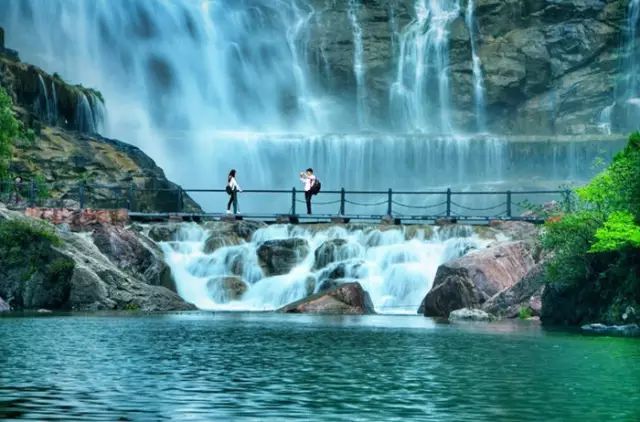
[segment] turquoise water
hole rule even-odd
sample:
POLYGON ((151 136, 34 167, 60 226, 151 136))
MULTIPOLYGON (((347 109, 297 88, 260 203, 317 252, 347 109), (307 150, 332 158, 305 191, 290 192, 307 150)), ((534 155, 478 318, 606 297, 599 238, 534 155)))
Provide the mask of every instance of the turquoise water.
POLYGON ((418 316, 327 317, 300 315, 187 313, 146 316, 124 315, 21 317, 0 317, 0 420, 177 420, 332 420, 535 421, 567 421, 640 420, 640 340, 628 338, 587 337, 575 333, 544 331, 537 323, 443 324, 418 316))

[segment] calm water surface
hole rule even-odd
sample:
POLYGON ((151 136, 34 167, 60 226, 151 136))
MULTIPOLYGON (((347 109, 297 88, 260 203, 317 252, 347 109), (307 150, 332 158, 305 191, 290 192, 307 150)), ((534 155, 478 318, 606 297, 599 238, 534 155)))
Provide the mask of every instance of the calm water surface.
POLYGON ((186 313, 148 316, 93 316, 0 317, 0 419, 46 420, 280 420, 284 419, 315 420, 552 421, 640 420, 640 340, 627 338, 586 337, 579 334, 543 331, 536 323, 440 324, 419 316, 326 317, 297 315, 186 313))

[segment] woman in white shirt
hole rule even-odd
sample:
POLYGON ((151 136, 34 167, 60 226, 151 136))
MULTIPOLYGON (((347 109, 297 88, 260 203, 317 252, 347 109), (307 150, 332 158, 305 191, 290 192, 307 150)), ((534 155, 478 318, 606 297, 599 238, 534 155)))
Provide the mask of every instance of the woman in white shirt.
POLYGON ((237 200, 237 193, 242 191, 236 180, 236 170, 232 169, 229 173, 228 177, 228 181, 227 185, 226 190, 230 197, 227 207, 227 214, 231 213, 231 207, 233 204, 233 214, 237 214, 238 205, 237 200))

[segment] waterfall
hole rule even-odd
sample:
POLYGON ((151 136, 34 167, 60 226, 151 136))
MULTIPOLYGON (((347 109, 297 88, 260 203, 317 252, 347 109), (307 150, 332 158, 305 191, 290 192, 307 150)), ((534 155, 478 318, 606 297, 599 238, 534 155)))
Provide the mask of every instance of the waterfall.
POLYGON ((52 118, 49 123, 53 125, 56 125, 58 121, 58 101, 55 83, 56 82, 52 81, 51 84, 50 109, 50 113, 51 111, 52 118))
POLYGON ((624 42, 622 50, 621 71, 622 75, 616 87, 614 94, 614 101, 600 113, 598 124, 602 131, 610 131, 612 127, 620 126, 624 130, 635 130, 639 128, 640 114, 640 43, 638 39, 638 30, 640 26, 640 0, 630 0, 627 15, 627 23, 624 33, 624 42))
POLYGON ((477 52, 477 26, 474 17, 475 6, 473 0, 468 0, 465 18, 470 35, 470 42, 472 57, 473 87, 477 131, 482 132, 486 132, 485 96, 484 87, 484 78, 481 66, 481 62, 477 52))
POLYGON ((50 124, 54 118, 51 107, 51 102, 46 85, 42 76, 38 73, 38 86, 39 94, 35 101, 35 108, 37 113, 41 119, 50 124))
POLYGON ((362 29, 358 21, 358 0, 349 0, 349 4, 348 13, 350 22, 352 27, 354 51, 353 64, 353 68, 356 84, 356 109, 358 121, 360 128, 366 128, 367 124, 367 98, 365 74, 366 72, 366 67, 363 56, 364 50, 362 36, 362 29))
POLYGON ((449 34, 449 26, 460 14, 459 0, 447 2, 432 0, 415 0, 415 17, 400 35, 400 47, 395 81, 390 90, 391 112, 401 130, 416 130, 429 133, 451 133, 454 129, 451 120, 451 115, 448 60, 449 34))
POLYGON ((238 245, 224 246, 210 253, 205 252, 206 239, 213 234, 204 227, 193 224, 183 226, 173 241, 160 243, 175 278, 178 292, 184 299, 203 309, 222 310, 273 310, 329 286, 356 280, 369 292, 378 313, 415 313, 421 301, 431 287, 438 265, 458 257, 470 250, 486 246, 490 242, 476 237, 470 228, 457 228, 453 231, 434 228, 380 230, 374 227, 347 228, 335 227, 319 231, 311 231, 298 226, 272 226, 256 231, 250 241, 238 245), (256 251, 266 240, 301 239, 309 246, 309 253, 295 266, 284 275, 266 276, 260 266, 256 251), (216 282, 224 279, 247 285, 242 297, 231 299, 223 284, 216 282), (316 260, 316 251, 329 245, 332 251, 316 260))

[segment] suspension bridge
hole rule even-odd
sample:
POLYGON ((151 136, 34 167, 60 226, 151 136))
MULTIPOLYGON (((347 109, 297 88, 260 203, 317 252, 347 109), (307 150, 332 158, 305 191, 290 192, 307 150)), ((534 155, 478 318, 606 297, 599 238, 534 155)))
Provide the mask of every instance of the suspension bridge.
POLYGON ((324 190, 312 198, 313 214, 307 216, 303 191, 295 188, 288 190, 269 189, 245 190, 239 193, 240 212, 235 215, 226 214, 226 206, 229 198, 224 189, 187 189, 179 187, 139 188, 132 184, 128 186, 81 183, 53 198, 49 194, 57 187, 31 180, 17 184, 13 181, 0 183, 0 202, 28 207, 52 207, 78 209, 126 209, 131 220, 138 221, 184 220, 189 221, 247 219, 278 223, 361 222, 381 221, 397 224, 426 223, 441 221, 475 223, 484 223, 494 220, 527 221, 541 224, 548 211, 572 211, 572 190, 536 190, 472 191, 447 189, 430 191, 386 190, 324 190))

